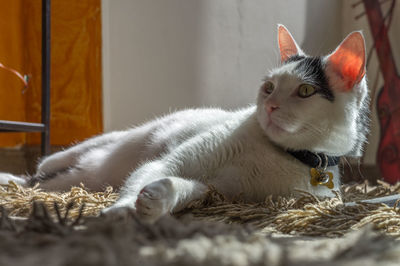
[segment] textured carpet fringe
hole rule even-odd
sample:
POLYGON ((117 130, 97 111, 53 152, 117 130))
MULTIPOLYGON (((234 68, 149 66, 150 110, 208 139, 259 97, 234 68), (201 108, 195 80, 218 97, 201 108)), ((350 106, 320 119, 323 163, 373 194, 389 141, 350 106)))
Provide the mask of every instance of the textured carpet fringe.
MULTIPOLYGON (((200 220, 214 221, 229 223, 248 224, 265 233, 281 233, 294 235, 323 236, 336 237, 369 225, 374 229, 396 237, 400 237, 400 211, 398 206, 390 207, 384 204, 376 204, 358 203, 353 206, 345 206, 343 202, 356 201, 400 193, 400 184, 392 185, 379 181, 378 186, 372 186, 366 183, 343 186, 341 196, 338 192, 335 198, 321 199, 307 192, 298 191, 298 198, 267 197, 264 202, 251 204, 242 202, 239 198, 230 202, 211 187, 205 199, 192 202, 186 209, 175 215, 179 217, 188 213, 200 220)), ((24 188, 14 183, 0 186, 0 205, 7 209, 10 216, 28 217, 32 210, 34 202, 42 202, 49 211, 49 215, 55 218, 59 218, 68 211, 67 216, 71 219, 77 219, 80 214, 84 217, 97 216, 102 209, 110 205, 117 200, 118 195, 110 186, 102 192, 90 192, 82 185, 64 193, 44 192, 38 186, 31 188, 24 188), (55 208, 54 202, 59 206, 55 208), (82 204, 86 205, 82 210, 82 204)))

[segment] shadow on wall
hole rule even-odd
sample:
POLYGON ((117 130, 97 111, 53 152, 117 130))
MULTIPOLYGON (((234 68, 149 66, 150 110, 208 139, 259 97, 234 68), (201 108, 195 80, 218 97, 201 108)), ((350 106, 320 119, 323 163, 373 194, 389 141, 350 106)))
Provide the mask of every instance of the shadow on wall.
POLYGON ((305 37, 302 46, 305 52, 311 55, 327 55, 333 51, 347 34, 342 32, 343 25, 342 24, 342 1, 330 1, 308 0, 307 3, 305 18, 305 37))

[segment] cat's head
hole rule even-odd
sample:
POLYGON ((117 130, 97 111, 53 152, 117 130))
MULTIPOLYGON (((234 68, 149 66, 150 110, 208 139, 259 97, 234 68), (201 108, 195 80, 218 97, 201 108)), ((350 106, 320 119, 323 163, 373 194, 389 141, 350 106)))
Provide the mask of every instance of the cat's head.
POLYGON ((257 102, 257 118, 266 135, 275 143, 287 149, 302 150, 307 150, 339 156, 343 155, 356 157, 361 156, 369 124, 369 99, 365 71, 365 45, 363 36, 361 32, 354 32, 348 35, 340 45, 329 55, 320 57, 308 56, 301 50, 287 29, 283 25, 278 25, 278 40, 282 65, 269 73, 260 89, 257 102))

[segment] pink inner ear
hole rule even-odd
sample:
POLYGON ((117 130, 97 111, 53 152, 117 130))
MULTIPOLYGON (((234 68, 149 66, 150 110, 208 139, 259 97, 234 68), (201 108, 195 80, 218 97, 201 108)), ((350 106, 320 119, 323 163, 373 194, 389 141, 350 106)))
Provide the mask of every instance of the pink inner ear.
POLYGON ((361 81, 361 80, 365 74, 365 51, 364 40, 362 36, 359 32, 354 32, 348 36, 336 50, 328 59, 335 72, 341 77, 345 84, 345 91, 351 90, 354 86, 356 84, 361 81))
POLYGON ((294 40, 288 31, 284 26, 279 26, 278 31, 278 40, 281 58, 281 61, 284 62, 292 56, 298 54, 298 50, 296 44, 294 40))

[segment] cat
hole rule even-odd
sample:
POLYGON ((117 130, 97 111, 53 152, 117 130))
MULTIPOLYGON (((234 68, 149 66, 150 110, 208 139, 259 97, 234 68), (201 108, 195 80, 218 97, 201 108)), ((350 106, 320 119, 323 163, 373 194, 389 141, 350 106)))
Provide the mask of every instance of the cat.
MULTIPOLYGON (((290 196, 295 194, 296 189, 307 191, 318 196, 331 197, 340 192, 339 159, 344 156, 361 157, 369 126, 368 110, 369 100, 365 69, 365 46, 362 32, 350 33, 330 55, 320 57, 308 56, 300 48, 284 25, 278 25, 278 41, 281 60, 281 65, 267 74, 258 92, 256 104, 234 111, 218 109, 192 109, 176 112, 128 130, 113 132, 92 138, 68 149, 55 153, 38 164, 37 172, 28 183, 40 182, 44 190, 65 190, 82 182, 90 189, 99 190, 108 185, 121 188, 119 200, 103 212, 112 212, 132 207, 143 221, 153 222, 168 213, 179 211, 193 200, 202 198, 208 190, 208 185, 212 185, 227 198, 231 199, 240 195, 243 200, 249 202, 260 202, 270 195, 290 196)), ((25 183, 16 177, 5 174, 2 179, 25 183)))

